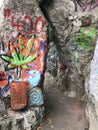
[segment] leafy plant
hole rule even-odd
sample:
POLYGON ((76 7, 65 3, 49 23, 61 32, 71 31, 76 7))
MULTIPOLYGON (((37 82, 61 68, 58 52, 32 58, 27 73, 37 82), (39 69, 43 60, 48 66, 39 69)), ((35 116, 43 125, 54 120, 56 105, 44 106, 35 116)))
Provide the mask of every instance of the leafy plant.
POLYGON ((76 42, 77 45, 85 48, 85 49, 92 50, 94 49, 94 44, 93 44, 95 40, 94 38, 98 33, 95 29, 96 28, 90 27, 88 28, 80 28, 80 32, 75 34, 76 35, 72 35, 72 38, 74 38, 76 42))
POLYGON ((8 54, 4 55, 6 54, 2 54, 0 57, 2 59, 6 61, 7 62, 8 62, 7 66, 6 66, 5 70, 8 70, 17 68, 17 78, 19 78, 21 74, 21 69, 27 69, 29 68, 28 63, 31 62, 36 59, 38 47, 40 43, 39 39, 37 38, 32 37, 28 39, 22 36, 19 36, 15 41, 17 40, 18 42, 18 44, 16 43, 11 44, 10 42, 10 47, 8 48, 10 48, 8 52, 8 54), (36 43, 34 42, 37 41, 36 43), (9 53, 10 51, 10 55, 9 53))

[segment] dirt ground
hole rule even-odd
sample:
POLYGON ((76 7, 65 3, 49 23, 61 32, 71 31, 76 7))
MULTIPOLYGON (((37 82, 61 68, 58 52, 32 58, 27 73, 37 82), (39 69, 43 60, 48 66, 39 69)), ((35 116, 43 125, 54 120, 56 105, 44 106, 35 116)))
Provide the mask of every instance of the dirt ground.
POLYGON ((45 91, 45 100, 46 114, 44 122, 43 122, 37 130, 88 130, 85 128, 86 124, 85 116, 85 112, 84 110, 85 106, 83 102, 77 99, 73 99, 69 97, 65 97, 63 93, 59 90, 56 88, 48 87, 44 87, 45 91))

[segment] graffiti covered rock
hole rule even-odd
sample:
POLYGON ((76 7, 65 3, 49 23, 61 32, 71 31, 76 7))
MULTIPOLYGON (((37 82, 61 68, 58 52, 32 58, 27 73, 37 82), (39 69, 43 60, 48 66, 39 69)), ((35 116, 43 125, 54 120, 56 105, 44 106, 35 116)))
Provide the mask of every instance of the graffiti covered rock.
POLYGON ((12 126, 10 126, 12 130, 15 128, 15 130, 22 129, 31 130, 37 124, 41 122, 42 120, 44 112, 44 108, 43 104, 44 102, 42 88, 43 79, 44 75, 44 68, 46 40, 47 35, 46 34, 47 27, 46 26, 46 21, 40 10, 36 0, 28 0, 30 1, 22 0, 23 1, 17 0, 18 1, 11 0, 7 0, 2 4, 0 15, 2 19, 0 22, 0 96, 5 97, 6 100, 8 97, 11 97, 10 104, 12 110, 8 107, 6 112, 3 102, 1 105, 3 105, 2 107, 7 114, 6 119, 8 120, 6 124, 5 117, 0 118, 2 120, 0 126, 1 129, 7 129, 9 125, 9 117, 12 124, 12 126), (39 100, 35 99, 35 93, 38 94, 38 98, 42 97, 41 100, 39 100), (34 100, 32 105, 27 106, 29 102, 32 101, 30 97, 34 100), (15 110, 22 110, 20 111, 15 113, 14 115, 15 110), (28 90, 32 90, 29 96, 28 90), (35 106, 34 101, 36 101, 37 105, 35 106), (19 120, 21 120, 21 127, 19 121, 19 120), (14 119, 14 124, 13 122, 14 119))

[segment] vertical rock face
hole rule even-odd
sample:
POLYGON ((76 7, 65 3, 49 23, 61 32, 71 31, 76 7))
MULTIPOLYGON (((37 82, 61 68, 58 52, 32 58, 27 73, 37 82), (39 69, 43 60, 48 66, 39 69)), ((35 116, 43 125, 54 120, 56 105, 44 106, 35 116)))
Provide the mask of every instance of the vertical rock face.
MULTIPOLYGON (((98 1, 96 0, 93 4, 89 1, 85 2, 84 0, 81 6, 74 0, 54 0, 52 6, 48 9, 44 6, 45 10, 41 9, 42 11, 46 11, 48 12, 43 12, 52 29, 52 37, 53 39, 51 43, 49 52, 48 57, 48 64, 49 68, 47 69, 51 74, 55 78, 51 78, 54 84, 58 86, 62 86, 63 85, 66 90, 70 92, 70 91, 75 92, 76 97, 80 97, 87 93, 89 97, 89 103, 88 101, 86 112, 89 123, 89 130, 98 130, 98 126, 96 125, 98 114, 98 104, 96 99, 94 95, 96 94, 97 86, 91 85, 89 88, 90 70, 90 64, 93 57, 93 53, 96 39, 95 37, 97 33, 96 33, 98 26, 98 17, 97 13, 98 11, 97 4, 98 6, 98 1), (86 20, 85 17, 91 18, 90 22, 88 18, 86 20), (93 89, 93 93, 91 92, 93 89)), ((30 86, 37 86, 43 77, 41 77, 43 73, 43 68, 44 52, 44 45, 46 36, 45 34, 46 30, 45 23, 44 19, 37 2, 41 2, 44 0, 16 0, 18 1, 12 0, 6 0, 3 5, 1 9, 0 31, 1 44, 0 45, 0 83, 1 87, 0 91, 2 95, 6 96, 9 89, 9 83, 13 81, 17 81, 19 82, 23 80, 28 80, 30 86), (28 65, 31 69, 33 67, 37 71, 29 70, 28 65), (34 65, 32 62, 35 58, 38 61, 34 61, 34 65), (33 41, 34 48, 32 49, 32 43, 33 41), (23 47, 23 41, 26 44, 23 47), (17 56, 17 52, 20 54, 17 56), (22 61, 23 58, 26 61, 22 61), (32 76, 34 80, 32 82, 32 76), (41 43, 39 46, 39 42, 41 43)), ((3 120, 3 117, 0 122, 1 130, 8 129, 12 130, 25 129, 29 130, 34 127, 37 122, 42 120, 43 111, 44 111, 43 107, 32 108, 24 113, 25 112, 15 113, 17 115, 14 117, 13 111, 8 110, 8 120, 3 120)), ((33 99, 34 103, 38 103, 35 98, 33 99)), ((29 92, 32 97, 32 88, 29 92)), ((4 104, 1 103, 3 108, 5 109, 4 104)), ((35 93, 35 87, 34 90, 34 97, 36 96, 35 93)), ((41 92, 39 96, 43 97, 41 92)), ((30 102, 30 106, 32 106, 32 102, 30 102)), ((39 95, 39 89, 38 91, 39 95)))
POLYGON ((98 119, 98 80, 97 82, 98 76, 97 72, 98 68, 97 66, 98 58, 98 42, 97 40, 96 47, 94 53, 93 60, 92 58, 91 65, 91 70, 89 84, 89 94, 90 102, 88 102, 86 112, 87 118, 88 116, 89 124, 89 130, 93 130, 93 129, 97 130, 98 128, 98 124, 97 126, 96 124, 98 119), (96 128, 95 126, 96 125, 96 128))
MULTIPOLYGON (((96 37, 94 37, 98 34, 96 32, 98 28, 98 14, 97 16, 98 8, 98 1, 82 1, 78 1, 78 3, 74 1, 69 0, 69 1, 65 0, 59 1, 61 0, 54 0, 54 1, 53 5, 49 8, 48 13, 46 16, 49 22, 51 22, 51 28, 57 32, 53 34, 57 36, 57 39, 57 40, 54 40, 55 45, 57 45, 60 63, 61 65, 63 64, 66 69, 64 70, 63 68, 63 72, 67 72, 66 74, 62 73, 65 78, 65 82, 63 82, 64 86, 68 91, 72 91, 76 92, 76 96, 79 97, 83 96, 86 93, 89 97, 89 101, 87 105, 86 114, 88 118, 87 118, 89 122, 89 130, 97 130, 98 128, 96 124, 97 123, 98 113, 97 109, 98 107, 97 98, 98 100, 97 88, 98 90, 97 77, 97 73, 96 69, 97 63, 96 63, 90 68, 91 61, 93 57, 94 48, 90 46, 93 45, 95 46, 96 42, 96 37), (90 78, 90 70, 92 75, 92 73, 95 75, 90 78), (89 80, 93 80, 92 84, 91 85, 89 84, 89 80), (91 22, 89 21, 91 16, 92 18, 91 22), (89 19, 85 19, 85 17, 89 17, 89 19), (72 36, 74 33, 74 39, 73 36, 72 36), (96 82, 93 81, 97 80, 96 81, 96 82)), ((58 82, 55 82, 55 85, 62 83, 62 80, 58 80, 61 79, 60 71, 62 67, 58 65, 57 67, 56 65, 57 73, 58 71, 56 78, 51 78, 51 80, 57 79, 58 82)), ((52 54, 50 53, 50 57, 48 59, 51 57, 53 61, 55 54, 52 58, 51 56, 52 54)), ((96 57, 95 57, 94 61, 97 61, 96 57)), ((54 76, 53 72, 51 74, 54 76)), ((56 38, 52 37, 55 39, 56 39, 56 38)), ((51 48, 50 51, 51 52, 51 48)))
MULTIPOLYGON (((24 0, 20 1, 20 0, 15 1, 13 0, 5 0, 1 8, 0 17, 1 15, 0 26, 0 96, 6 97, 4 98, 7 99, 9 98, 7 96, 11 97, 11 101, 10 102, 12 111, 8 106, 8 108, 6 112, 7 113, 6 118, 6 120, 4 116, 1 116, 0 121, 0 129, 3 130, 7 129, 14 130, 20 130, 24 129, 26 130, 30 130, 36 126, 34 125, 36 125, 42 121, 43 115, 44 114, 43 99, 42 86, 44 74, 45 49, 46 43, 46 22, 36 0, 28 0, 30 1, 24 0), (18 110, 22 109, 24 108, 25 109, 17 112, 13 111, 14 110, 18 110)), ((0 111, 3 107, 5 109, 4 105, 1 101, 0 111)), ((3 109, 2 112, 4 111, 3 109)))
MULTIPOLYGON (((58 0, 54 0, 53 5, 49 8, 48 13, 48 17, 49 17, 52 24, 55 29, 57 38, 57 41, 55 40, 56 38, 54 37, 53 36, 55 44, 57 47, 60 63, 59 64, 56 58, 55 61, 56 63, 57 61, 57 65, 55 70, 58 72, 54 79, 57 81, 55 85, 56 86, 63 84, 64 88, 68 90, 69 91, 75 91, 77 96, 80 97, 84 95, 85 91, 85 84, 89 77, 87 77, 88 73, 89 73, 89 69, 86 71, 91 61, 93 55, 93 51, 89 51, 89 50, 77 45, 77 44, 74 38, 72 38, 72 35, 77 33, 78 32, 79 32, 83 25, 82 24, 82 17, 85 16, 92 15, 92 23, 89 27, 90 29, 92 25, 93 27, 94 20, 98 19, 97 18, 93 18, 94 16, 93 11, 92 9, 89 13, 85 11, 83 11, 83 8, 73 1, 69 0, 71 1, 63 0, 62 2, 58 0), (62 79, 61 78, 65 80, 63 81, 58 79, 62 79), (62 67, 63 65, 63 69, 61 69, 62 67), (58 41, 58 43, 56 42, 58 41)), ((52 54, 56 57, 56 54, 51 53, 51 49, 50 49, 50 56, 48 59, 50 58, 52 54)), ((51 66, 51 62, 48 62, 48 67, 50 63, 50 67, 51 66)), ((87 91, 87 86, 86 89, 87 91)), ((53 35, 55 35, 54 33, 53 35)), ((87 44, 86 42, 85 44, 87 44)), ((92 43, 93 45, 93 42, 92 43)), ((52 69, 51 70, 52 72, 52 69)), ((54 84, 54 81, 53 82, 54 84)))

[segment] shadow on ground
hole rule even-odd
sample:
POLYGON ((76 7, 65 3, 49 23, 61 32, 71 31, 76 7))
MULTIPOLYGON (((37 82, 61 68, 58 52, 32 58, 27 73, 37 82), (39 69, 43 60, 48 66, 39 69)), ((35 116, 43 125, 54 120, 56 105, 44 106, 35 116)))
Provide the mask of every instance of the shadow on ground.
POLYGON ((48 87, 44 87, 45 95, 45 102, 46 114, 44 122, 43 122, 37 130, 85 130, 86 121, 85 118, 85 112, 84 110, 85 106, 83 102, 79 100, 70 98, 69 97, 65 97, 63 93, 61 92, 56 88, 48 87))

